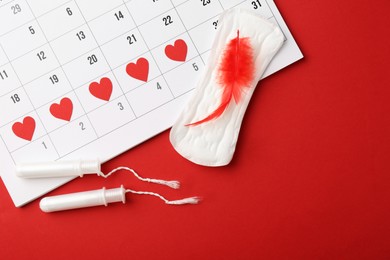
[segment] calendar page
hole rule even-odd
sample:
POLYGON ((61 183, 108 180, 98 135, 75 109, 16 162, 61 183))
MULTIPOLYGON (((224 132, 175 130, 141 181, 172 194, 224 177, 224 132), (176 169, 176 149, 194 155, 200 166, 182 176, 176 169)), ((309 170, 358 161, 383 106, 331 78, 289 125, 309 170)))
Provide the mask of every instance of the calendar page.
POLYGON ((172 126, 181 109, 191 94, 199 75, 203 72, 218 23, 218 17, 226 9, 237 7, 251 9, 280 27, 285 34, 285 45, 267 69, 266 76, 300 59, 302 55, 273 1, 261 0, 102 0, 0 0, 0 166, 1 176, 16 206, 20 206, 67 182, 71 178, 35 179, 21 179, 14 174, 14 166, 19 162, 99 158, 104 162, 172 126))

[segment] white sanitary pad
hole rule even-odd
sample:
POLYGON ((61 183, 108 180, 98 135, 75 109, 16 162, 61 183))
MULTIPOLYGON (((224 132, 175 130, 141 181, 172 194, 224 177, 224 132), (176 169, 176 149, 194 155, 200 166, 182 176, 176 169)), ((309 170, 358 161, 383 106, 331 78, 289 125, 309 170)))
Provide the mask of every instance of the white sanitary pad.
POLYGON ((223 13, 219 19, 218 28, 205 71, 201 77, 190 100, 173 126, 170 133, 170 141, 178 153, 194 163, 206 166, 222 166, 228 164, 233 156, 242 120, 254 90, 263 73, 271 60, 283 44, 284 38, 279 28, 263 18, 250 11, 239 9, 232 9, 223 13), (253 50, 254 74, 253 80, 241 95, 239 102, 231 101, 224 112, 220 116, 209 121, 196 125, 189 125, 205 118, 215 111, 220 104, 223 89, 218 79, 218 69, 226 47, 231 40, 237 36, 239 30, 240 37, 248 37, 253 50))

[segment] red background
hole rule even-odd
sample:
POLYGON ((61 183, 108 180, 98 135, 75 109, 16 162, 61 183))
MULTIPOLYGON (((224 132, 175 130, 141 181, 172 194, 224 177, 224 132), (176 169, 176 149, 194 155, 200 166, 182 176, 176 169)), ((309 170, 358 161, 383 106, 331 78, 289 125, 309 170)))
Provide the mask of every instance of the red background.
POLYGON ((390 259, 390 151, 389 16, 390 4, 388 0, 369 2, 360 0, 328 1, 290 0, 276 2, 305 56, 303 60, 262 81, 254 95, 245 117, 235 157, 230 166, 219 168, 208 168, 195 165, 180 157, 171 147, 167 131, 103 165, 105 171, 122 165, 131 166, 145 176, 158 178, 182 180, 182 189, 177 191, 151 184, 141 184, 125 173, 115 175, 106 180, 95 176, 88 176, 74 181, 50 193, 54 195, 103 187, 114 188, 122 184, 132 188, 158 191, 172 199, 200 194, 204 199, 198 206, 170 206, 153 197, 128 195, 128 203, 45 215, 39 209, 38 200, 22 208, 15 208, 3 184, 0 184, 0 259, 70 259, 74 258, 121 259, 390 259))

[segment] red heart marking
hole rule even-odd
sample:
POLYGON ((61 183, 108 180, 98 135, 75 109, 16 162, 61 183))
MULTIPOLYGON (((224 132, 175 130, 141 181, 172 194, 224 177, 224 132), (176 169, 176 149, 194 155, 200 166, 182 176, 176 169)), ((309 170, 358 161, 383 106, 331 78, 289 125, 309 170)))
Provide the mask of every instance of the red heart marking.
POLYGON ((168 58, 172 60, 177 61, 183 62, 186 60, 187 52, 187 45, 185 41, 181 39, 179 39, 174 42, 174 45, 167 45, 165 48, 165 53, 168 58))
POLYGON ((55 103, 50 106, 50 113, 55 117, 66 121, 70 121, 72 116, 73 109, 73 105, 72 100, 66 97, 62 99, 59 104, 55 103))
POLYGON ((89 90, 92 95, 102 100, 109 101, 111 96, 113 87, 112 83, 110 79, 106 77, 102 77, 104 78, 101 78, 100 83, 96 82, 92 82, 89 87, 89 90))
POLYGON ((126 67, 126 71, 128 75, 134 78, 142 81, 147 82, 149 73, 149 63, 147 59, 143 58, 139 58, 136 63, 129 63, 126 67))
POLYGON ((35 121, 32 117, 28 116, 23 119, 23 122, 17 122, 13 124, 12 129, 12 130, 16 136, 17 136, 28 141, 31 141, 35 130, 36 125, 35 121))

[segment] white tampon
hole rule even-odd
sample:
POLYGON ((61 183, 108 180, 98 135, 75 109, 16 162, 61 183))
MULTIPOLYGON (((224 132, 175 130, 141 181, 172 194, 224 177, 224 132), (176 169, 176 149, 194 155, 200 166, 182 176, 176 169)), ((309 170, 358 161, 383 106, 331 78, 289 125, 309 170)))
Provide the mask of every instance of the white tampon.
POLYGON ((126 193, 131 193, 141 195, 149 195, 157 197, 164 201, 166 204, 173 205, 196 204, 200 201, 200 197, 191 197, 172 201, 168 200, 159 194, 152 192, 140 191, 136 191, 129 189, 124 189, 123 185, 120 186, 122 187, 113 189, 109 189, 101 188, 103 189, 81 192, 73 193, 43 198, 40 202, 40 206, 41 210, 47 213, 58 211, 62 211, 66 210, 84 208, 96 206, 106 206, 110 203, 117 202, 126 202, 126 193))
POLYGON ((80 160, 76 161, 64 161, 46 162, 30 163, 16 164, 16 175, 23 178, 41 178, 59 177, 63 177, 80 176, 81 177, 85 174, 95 174, 101 172, 101 165, 99 160, 80 160))
POLYGON ((126 191, 122 186, 119 188, 111 189, 107 189, 103 188, 98 190, 87 191, 55 196, 43 198, 40 202, 40 206, 41 210, 48 213, 51 212, 82 208, 97 206, 106 206, 110 203, 117 202, 121 202, 125 203, 126 199, 125 195, 126 191))
POLYGON ((66 161, 44 162, 27 163, 17 164, 15 172, 18 177, 30 179, 37 178, 45 178, 68 177, 76 177, 78 176, 83 177, 84 174, 96 174, 102 177, 107 178, 116 172, 122 170, 130 172, 138 179, 145 182, 148 182, 167 186, 174 189, 178 189, 180 186, 180 182, 173 180, 169 181, 157 179, 148 178, 144 178, 139 175, 133 169, 126 167, 121 166, 114 169, 105 175, 101 170, 101 165, 99 160, 79 160, 77 161, 66 161))

